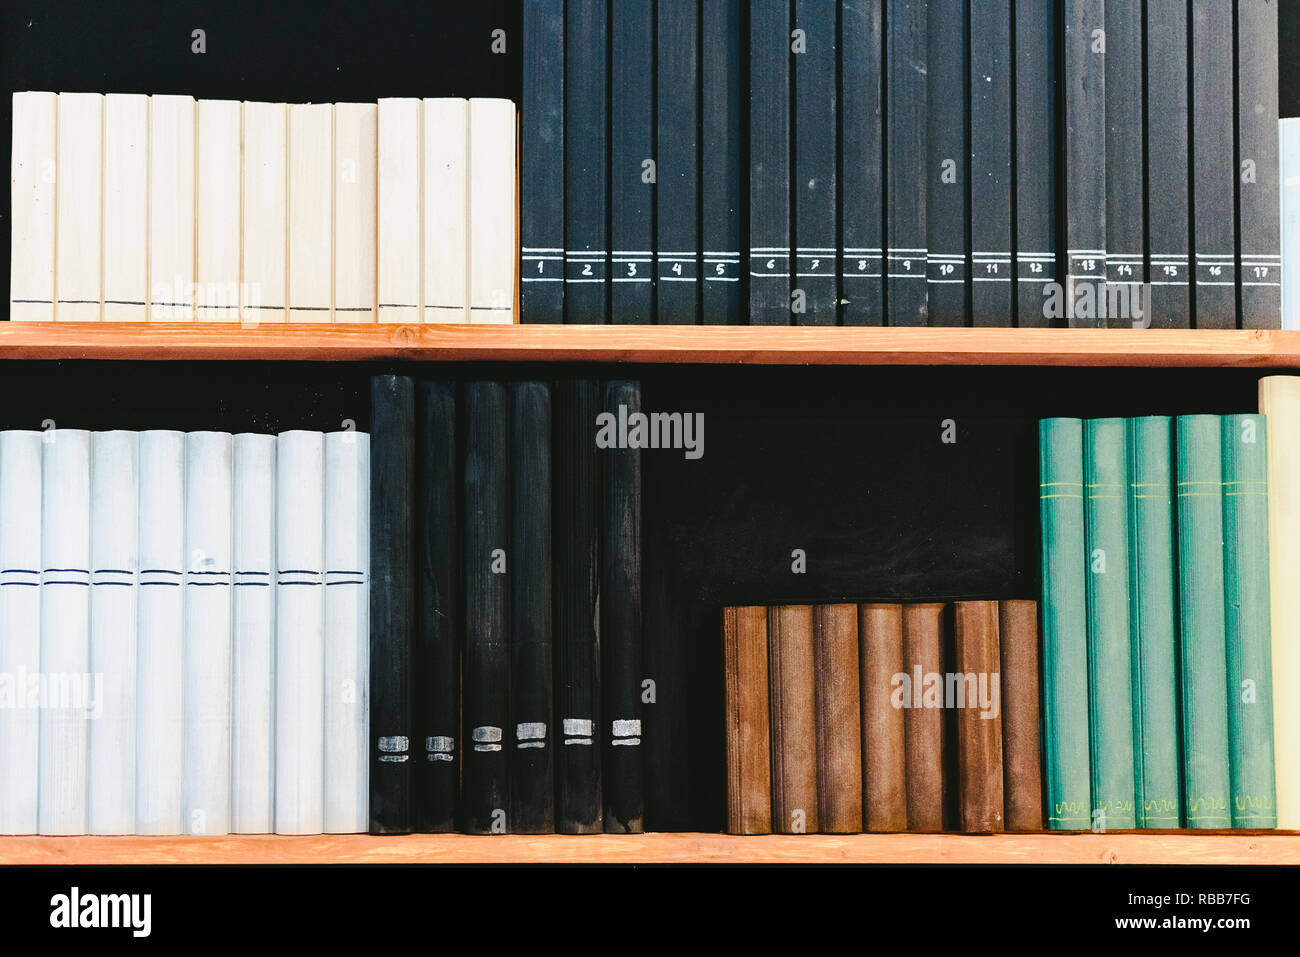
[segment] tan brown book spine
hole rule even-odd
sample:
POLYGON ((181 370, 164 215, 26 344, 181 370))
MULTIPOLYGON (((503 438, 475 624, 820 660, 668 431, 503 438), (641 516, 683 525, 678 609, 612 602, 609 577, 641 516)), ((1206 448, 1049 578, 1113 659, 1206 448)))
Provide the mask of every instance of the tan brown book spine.
POLYGON ((903 675, 903 611, 899 604, 865 604, 859 610, 861 712, 864 776, 864 813, 866 830, 872 832, 902 832, 908 829, 907 801, 905 712, 896 676, 903 675))
POLYGON ((903 670, 907 677, 904 687, 904 724, 908 830, 922 832, 943 831, 946 792, 945 783, 947 758, 944 731, 942 645, 944 604, 907 604, 903 610, 903 670))
POLYGON ((814 650, 816 679, 817 784, 819 824, 821 833, 858 833, 862 832, 862 753, 860 728, 859 643, 857 606, 852 604, 827 604, 814 607, 814 650))
POLYGON ((1008 831, 1038 831, 1043 829, 1040 724, 1038 608, 1034 600, 1007 600, 999 604, 999 639, 1000 643, 1005 826, 1008 831))
POLYGON ((999 640, 999 607, 995 601, 957 602, 954 607, 954 679, 953 706, 955 710, 958 770, 958 798, 960 827, 964 832, 991 833, 1004 831, 1003 809, 1004 805, 999 640))
POLYGON ((770 708, 772 750, 773 830, 779 833, 815 833, 819 831, 815 718, 815 675, 812 607, 808 605, 774 606, 768 610, 770 708))
POLYGON ((761 606, 727 607, 724 611, 724 639, 728 832, 732 834, 771 834, 771 777, 768 666, 767 609, 761 606))

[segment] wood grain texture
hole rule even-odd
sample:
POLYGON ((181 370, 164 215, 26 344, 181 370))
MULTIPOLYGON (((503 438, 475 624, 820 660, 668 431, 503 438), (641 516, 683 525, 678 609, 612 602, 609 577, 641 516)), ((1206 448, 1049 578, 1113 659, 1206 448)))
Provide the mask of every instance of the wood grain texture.
POLYGON ((939 705, 942 696, 944 604, 907 604, 903 610, 903 672, 910 678, 910 697, 905 691, 903 701, 904 707, 907 813, 908 829, 919 832, 938 832, 944 829, 949 807, 949 744, 944 711, 939 705))
POLYGON ((813 608, 807 605, 774 606, 768 609, 769 676, 772 759, 773 829, 780 833, 814 833, 819 830, 818 807, 817 739, 815 713, 815 674, 813 608))
POLYGON ((1037 603, 1029 600, 1007 600, 999 603, 999 638, 1005 826, 1012 831, 1035 831, 1043 828, 1041 751, 1039 702, 1039 641, 1037 603))
POLYGON ((899 832, 907 830, 907 788, 906 779, 905 710, 893 704, 894 676, 903 672, 903 619, 901 606, 897 604, 868 604, 860 606, 861 684, 861 719, 864 760, 864 813, 866 830, 873 832, 899 832))
POLYGON ((817 739, 817 781, 820 830, 829 833, 856 833, 862 831, 862 759, 859 686, 858 621, 857 606, 850 604, 827 604, 814 607, 813 630, 815 670, 815 723, 817 739))
POLYGON ((767 612, 763 606, 725 607, 723 629, 724 641, 728 831, 733 834, 771 834, 771 779, 768 683, 767 612))
POLYGON ((960 822, 963 831, 977 833, 998 832, 1004 829, 1003 805, 1002 729, 999 689, 993 682, 993 675, 1000 673, 998 603, 993 601, 967 601, 954 603, 954 670, 965 697, 958 695, 956 705, 956 740, 958 755, 958 790, 960 822))

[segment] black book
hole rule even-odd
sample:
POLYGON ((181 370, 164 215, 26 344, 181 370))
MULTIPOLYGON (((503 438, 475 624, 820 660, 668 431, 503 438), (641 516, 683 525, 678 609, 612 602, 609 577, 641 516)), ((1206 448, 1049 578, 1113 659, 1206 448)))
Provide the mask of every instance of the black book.
POLYGON ((601 406, 600 382, 589 380, 558 381, 554 389, 554 460, 553 464, 555 615, 555 724, 556 830, 562 833, 600 833, 603 829, 602 818, 599 686, 601 649, 597 624, 600 579, 599 546, 602 507, 601 464, 596 443, 596 422, 601 406))
POLYGON ((551 386, 544 382, 516 382, 511 384, 512 551, 510 556, 511 610, 511 719, 513 730, 511 778, 511 829, 516 833, 549 833, 554 831, 553 721, 552 597, 551 386))
POLYGON ((565 37, 564 131, 565 323, 598 324, 607 322, 609 313, 607 193, 608 175, 607 5, 605 0, 566 0, 564 6, 566 26, 565 37))
POLYGON ((611 119, 610 140, 611 267, 610 322, 645 324, 654 322, 653 202, 654 198, 654 76, 653 71, 654 5, 652 0, 623 0, 610 6, 611 119))
POLYGON ((1191 49, 1191 167, 1193 279, 1194 283, 1193 306, 1196 328, 1236 329, 1236 183, 1234 135, 1233 7, 1221 0, 1192 0, 1191 49))
POLYGON ((411 497, 415 479, 415 400, 413 379, 405 376, 381 375, 371 378, 371 456, 370 715, 371 754, 369 789, 370 833, 399 834, 412 832, 411 759, 412 714, 410 689, 412 636, 414 624, 413 539, 413 511, 411 497))
POLYGON ((1047 284, 1056 282, 1058 248, 1056 227, 1058 170, 1057 133, 1058 59, 1057 52, 1057 9, 1053 0, 1015 0, 1015 110, 1016 300, 1016 324, 1022 327, 1040 327, 1052 325, 1044 312, 1047 284))
POLYGON ((1189 328, 1191 315, 1189 248, 1190 236, 1189 203, 1189 125, 1188 70, 1189 35, 1186 5, 1180 4, 1148 4, 1146 16, 1146 135, 1149 148, 1146 156, 1148 273, 1151 286, 1151 326, 1157 328, 1189 328))
POLYGON ((1111 287, 1108 302, 1119 306, 1120 315, 1108 315, 1105 324, 1116 328, 1146 325, 1146 317, 1138 314, 1146 309, 1137 284, 1145 282, 1145 238, 1143 73, 1143 5, 1109 3, 1106 9, 1106 189, 1106 278, 1111 287))
POLYGON ((881 0, 840 0, 840 125, 841 175, 840 179, 841 271, 841 322, 845 325, 881 325, 883 321, 883 206, 882 113, 883 105, 881 0))
POLYGON ((1095 300, 1105 277, 1105 53, 1103 0, 1064 0, 1065 158, 1064 182, 1067 277, 1063 310, 1070 326, 1099 326, 1095 300))
POLYGON ((971 319, 973 326, 1011 326, 1013 309, 1012 257, 1013 229, 1011 148, 1012 142, 1011 80, 1013 55, 1011 32, 1011 0, 980 0, 970 4, 970 129, 971 319))
POLYGON ((699 29, 698 10, 694 0, 657 0, 656 77, 657 144, 656 241, 657 322, 661 324, 697 324, 700 320, 700 291, 699 86, 699 29))
POLYGON ((742 214, 745 198, 742 188, 742 140, 744 55, 740 0, 712 0, 701 5, 701 85, 702 107, 701 194, 703 260, 702 321, 712 324, 747 324, 748 316, 741 274, 742 214))
POLYGON ((757 325, 787 325, 791 318, 790 182, 791 168, 790 130, 791 0, 754 0, 750 6, 750 138, 750 237, 749 262, 750 322, 757 325))
POLYGON ((962 326, 968 323, 968 233, 970 229, 967 110, 968 86, 967 0, 929 0, 927 94, 928 98, 927 161, 927 292, 930 324, 938 326, 962 326))
POLYGON ((928 35, 927 3, 923 0, 897 0, 887 6, 885 50, 887 64, 885 116, 886 120, 886 300, 889 324, 899 326, 927 325, 926 152, 926 74, 928 35))
MULTIPOLYGON (((617 448, 604 450, 604 514, 602 544, 602 583, 600 603, 602 649, 602 696, 606 728, 602 782, 605 832, 615 833, 641 833, 644 814, 641 682, 643 677, 641 595, 641 464, 639 448, 617 448)), ((621 423, 641 410, 640 384, 635 381, 609 381, 604 386, 604 410, 621 423)))
POLYGON ((795 242, 793 318, 797 324, 836 325, 838 308, 837 247, 838 240, 836 183, 837 147, 837 56, 838 24, 836 0, 795 0, 795 28, 792 34, 795 134, 795 189, 792 197, 795 242))
POLYGON ((461 627, 461 545, 459 537, 459 506, 460 502, 456 383, 449 381, 420 381, 417 391, 416 519, 417 589, 418 599, 414 686, 416 717, 416 830, 427 833, 455 831, 456 825, 461 761, 458 755, 461 627))
POLYGON ((463 750, 462 829, 475 834, 506 833, 509 829, 509 765, 510 669, 509 564, 511 560, 510 477, 510 403, 506 385, 498 382, 472 382, 465 385, 464 538, 465 560, 465 644, 463 674, 463 723, 466 740, 463 750))
POLYGON ((561 323, 564 317, 564 239, 565 219, 564 196, 564 5, 554 0, 523 0, 523 82, 520 139, 522 160, 520 169, 521 321, 529 323, 561 323))
POLYGON ((1271 0, 1237 0, 1237 53, 1238 205, 1240 309, 1241 328, 1280 328, 1281 319, 1281 285, 1278 114, 1278 6, 1271 0))

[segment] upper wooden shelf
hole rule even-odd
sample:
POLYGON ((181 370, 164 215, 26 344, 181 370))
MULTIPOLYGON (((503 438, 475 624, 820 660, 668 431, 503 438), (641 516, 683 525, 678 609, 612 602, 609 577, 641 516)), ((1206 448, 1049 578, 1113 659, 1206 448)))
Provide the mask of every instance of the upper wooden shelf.
POLYGON ((230 324, 194 323, 121 324, 0 322, 0 359, 189 359, 505 361, 585 361, 647 363, 808 364, 843 365, 965 365, 1259 367, 1300 367, 1300 331, 1123 330, 705 326, 378 325, 266 324, 253 328, 230 324))

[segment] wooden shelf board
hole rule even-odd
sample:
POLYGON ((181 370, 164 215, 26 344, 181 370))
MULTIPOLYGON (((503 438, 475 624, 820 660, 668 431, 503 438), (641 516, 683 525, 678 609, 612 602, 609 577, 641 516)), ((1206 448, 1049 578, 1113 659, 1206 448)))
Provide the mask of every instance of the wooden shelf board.
POLYGON ((1252 330, 1180 330, 663 326, 264 324, 256 327, 211 323, 128 324, 0 322, 0 359, 197 359, 504 361, 581 361, 657 363, 888 365, 1186 366, 1300 367, 1300 331, 1252 330))
POLYGON ((275 864, 682 863, 741 863, 1086 864, 1300 864, 1300 833, 1246 832, 1191 834, 1184 832, 1125 833, 1105 834, 1007 834, 1003 835, 903 834, 744 836, 696 833, 572 836, 559 835, 479 837, 453 834, 389 836, 366 835, 178 837, 0 837, 0 865, 199 864, 275 864))

